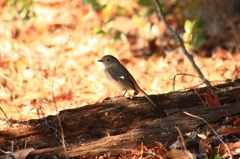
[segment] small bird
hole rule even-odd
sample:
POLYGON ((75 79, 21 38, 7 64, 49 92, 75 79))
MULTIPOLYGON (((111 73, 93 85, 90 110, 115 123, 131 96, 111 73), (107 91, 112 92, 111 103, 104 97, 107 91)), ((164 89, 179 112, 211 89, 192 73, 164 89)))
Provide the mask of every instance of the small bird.
POLYGON ((111 100, 113 100, 121 91, 125 91, 123 95, 123 97, 128 90, 134 90, 134 91, 142 93, 155 107, 156 105, 151 99, 139 86, 136 81, 126 68, 113 56, 111 55, 106 55, 102 57, 100 61, 99 59, 98 62, 102 62, 104 66, 104 71, 105 77, 107 81, 112 87, 119 91, 111 100))

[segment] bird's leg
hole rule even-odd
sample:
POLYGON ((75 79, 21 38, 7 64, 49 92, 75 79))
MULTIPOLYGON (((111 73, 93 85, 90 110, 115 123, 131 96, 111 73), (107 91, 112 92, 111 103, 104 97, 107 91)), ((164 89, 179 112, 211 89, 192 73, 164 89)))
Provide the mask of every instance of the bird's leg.
POLYGON ((126 92, 124 92, 122 97, 123 97, 124 100, 128 100, 124 97, 127 92, 127 90, 124 91, 126 92))
POLYGON ((115 100, 115 97, 119 95, 121 92, 120 90, 111 100, 112 102, 114 98, 115 100))
POLYGON ((126 89, 123 95, 123 99, 127 91, 126 89))

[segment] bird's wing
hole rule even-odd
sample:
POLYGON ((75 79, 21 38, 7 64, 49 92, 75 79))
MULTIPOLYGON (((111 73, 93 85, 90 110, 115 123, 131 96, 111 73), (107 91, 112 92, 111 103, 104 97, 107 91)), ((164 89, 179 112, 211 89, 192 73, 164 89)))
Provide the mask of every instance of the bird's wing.
POLYGON ((117 67, 111 68, 108 69, 109 75, 111 78, 117 81, 121 82, 126 85, 127 85, 133 89, 135 90, 134 82, 131 77, 131 75, 129 76, 130 73, 127 70, 124 66, 119 67, 118 69, 114 69, 117 67), (122 69, 121 70, 121 71, 118 70, 122 69))
POLYGON ((115 80, 118 81, 119 80, 119 76, 121 76, 117 70, 112 68, 108 68, 107 71, 110 77, 115 80))

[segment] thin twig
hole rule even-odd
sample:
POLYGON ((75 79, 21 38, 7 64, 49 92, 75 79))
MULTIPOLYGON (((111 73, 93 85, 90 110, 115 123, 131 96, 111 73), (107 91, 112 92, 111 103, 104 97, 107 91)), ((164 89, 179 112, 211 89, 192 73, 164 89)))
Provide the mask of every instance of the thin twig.
POLYGON ((63 44, 59 51, 57 55, 57 57, 53 73, 52 89, 52 97, 55 108, 57 113, 57 117, 58 119, 61 132, 62 142, 63 146, 66 156, 67 159, 68 159, 67 150, 66 148, 64 135, 63 128, 61 122, 61 117, 60 119, 58 108, 56 102, 54 91, 54 86, 56 74, 57 67, 59 56, 63 48, 68 44, 71 39, 72 36, 69 30, 69 24, 67 27, 69 35, 69 37, 68 41, 63 44))
POLYGON ((235 42, 238 49, 239 52, 240 50, 239 45, 237 40, 235 38, 235 42))
POLYGON ((4 115, 7 120, 8 121, 9 121, 9 117, 8 119, 7 115, 4 111, 0 105, 0 110, 4 115))
POLYGON ((197 66, 192 57, 187 51, 182 40, 176 30, 171 29, 168 23, 167 22, 163 12, 161 6, 159 2, 159 0, 154 0, 155 3, 160 17, 168 31, 176 38, 180 45, 185 56, 188 58, 192 65, 195 70, 206 85, 211 88, 212 87, 210 83, 204 76, 200 70, 197 66))
POLYGON ((180 137, 181 141, 182 142, 180 142, 183 147, 183 148, 185 151, 183 152, 187 151, 186 144, 186 143, 180 130, 179 127, 176 126, 175 128, 176 128, 180 137))
MULTIPOLYGON (((175 87, 176 77, 180 75, 184 76, 185 75, 199 78, 199 76, 197 76, 185 73, 177 73, 173 78, 173 89, 175 92, 175 87)), ((197 86, 198 86, 198 85, 197 84, 197 86)))
POLYGON ((207 121, 200 117, 189 113, 184 111, 182 112, 187 115, 198 119, 203 121, 206 125, 207 124, 209 128, 210 128, 220 141, 226 148, 229 154, 230 158, 231 159, 233 159, 233 157, 229 148, 225 142, 224 144, 224 142, 217 133, 211 126, 207 121))
POLYGON ((43 102, 42 102, 40 103, 39 104, 39 109, 37 109, 39 114, 39 118, 40 116, 39 110, 40 112, 41 110, 42 117, 43 115, 44 123, 45 125, 51 129, 52 129, 56 132, 60 134, 61 137, 62 135, 62 133, 56 128, 52 126, 48 123, 44 113, 42 107, 43 102))
POLYGON ((198 96, 202 102, 205 107, 207 107, 207 106, 204 101, 199 94, 195 89, 193 89, 194 91, 198 96))

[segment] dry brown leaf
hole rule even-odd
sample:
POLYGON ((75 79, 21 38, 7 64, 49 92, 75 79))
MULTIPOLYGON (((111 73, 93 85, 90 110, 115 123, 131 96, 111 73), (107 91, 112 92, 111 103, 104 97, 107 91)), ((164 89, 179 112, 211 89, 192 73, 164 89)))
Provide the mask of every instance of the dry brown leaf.
POLYGON ((240 127, 227 127, 219 129, 216 131, 218 134, 226 135, 235 134, 240 134, 240 127))
POLYGON ((223 155, 228 153, 226 146, 231 150, 230 151, 233 156, 234 154, 234 149, 233 145, 235 144, 232 143, 224 143, 227 145, 225 146, 224 144, 221 144, 219 149, 220 149, 221 154, 223 155))
POLYGON ((214 141, 210 138, 208 138, 200 140, 199 145, 199 152, 201 152, 201 150, 202 150, 211 143, 214 141))
POLYGON ((193 154, 192 156, 192 152, 191 154, 188 150, 172 150, 168 152, 167 152, 165 156, 170 159, 194 159, 193 154))
POLYGON ((135 148, 139 151, 143 151, 141 150, 145 151, 148 151, 148 148, 145 146, 137 146, 137 148, 135 148))
POLYGON ((240 142, 237 142, 233 144, 233 147, 238 148, 240 148, 240 142))
POLYGON ((32 148, 26 148, 24 149, 18 150, 12 153, 17 159, 25 159, 28 155, 28 154, 36 149, 32 148))
MULTIPOLYGON (((225 143, 229 148, 231 152, 232 155, 239 154, 240 154, 240 150, 239 152, 240 148, 240 142, 235 142, 237 143, 225 143)), ((225 153, 226 155, 227 151, 225 145, 221 144, 220 147, 220 151, 224 154, 225 153)))
POLYGON ((239 126, 240 124, 240 118, 235 118, 237 119, 233 122, 234 126, 239 126))
POLYGON ((163 145, 163 144, 159 142, 154 142, 158 145, 150 149, 153 153, 159 156, 162 156, 167 153, 167 151, 165 147, 167 146, 165 145, 163 145))
POLYGON ((209 106, 220 106, 221 104, 219 100, 219 98, 215 91, 213 89, 209 88, 208 89, 205 97, 206 101, 206 104, 209 106))
POLYGON ((234 149, 236 154, 240 154, 240 142, 237 142, 233 144, 234 149))

